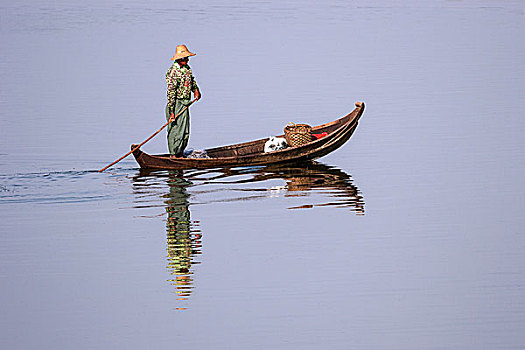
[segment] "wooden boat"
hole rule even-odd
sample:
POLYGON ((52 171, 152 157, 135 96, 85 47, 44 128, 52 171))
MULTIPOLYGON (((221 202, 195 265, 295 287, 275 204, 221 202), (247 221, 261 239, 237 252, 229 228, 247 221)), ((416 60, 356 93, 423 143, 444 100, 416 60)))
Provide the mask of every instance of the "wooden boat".
MULTIPOLYGON (((132 153, 141 168, 152 169, 193 169, 253 166, 286 163, 294 163, 317 159, 330 153, 342 146, 352 135, 365 108, 365 104, 357 101, 356 107, 351 113, 332 122, 313 127, 311 133, 318 134, 327 133, 327 135, 306 144, 272 152, 264 152, 264 145, 268 138, 248 142, 213 148, 205 150, 209 158, 178 158, 172 157, 168 154, 152 155, 145 153, 138 148, 132 153)), ((131 148, 138 147, 134 143, 131 148)))

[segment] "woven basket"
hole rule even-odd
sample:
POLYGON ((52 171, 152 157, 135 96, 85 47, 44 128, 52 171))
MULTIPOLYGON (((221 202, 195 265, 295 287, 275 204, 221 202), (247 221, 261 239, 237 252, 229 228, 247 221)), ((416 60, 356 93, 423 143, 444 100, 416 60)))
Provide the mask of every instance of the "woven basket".
POLYGON ((289 123, 284 129, 284 134, 288 145, 292 147, 296 147, 310 142, 312 141, 311 131, 312 127, 306 124, 299 124, 289 123))

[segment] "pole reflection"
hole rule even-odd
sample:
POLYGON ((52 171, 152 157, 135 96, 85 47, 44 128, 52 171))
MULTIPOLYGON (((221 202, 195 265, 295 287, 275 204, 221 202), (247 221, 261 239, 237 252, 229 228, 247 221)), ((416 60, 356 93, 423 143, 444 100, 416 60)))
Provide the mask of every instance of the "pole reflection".
MULTIPOLYGON (((202 234, 199 221, 191 220, 190 205, 208 205, 216 203, 266 199, 271 200, 276 197, 286 198, 287 209, 305 209, 319 207, 331 207, 348 209, 358 215, 365 213, 363 196, 353 181, 350 175, 340 169, 316 162, 289 166, 271 166, 247 168, 176 171, 154 170, 141 170, 132 178, 133 190, 135 195, 134 208, 154 211, 154 215, 142 215, 143 217, 156 218, 166 216, 166 239, 168 282, 173 286, 178 306, 188 301, 194 288, 195 265, 200 264, 197 259, 202 253, 202 234), (304 204, 290 205, 298 200, 304 204), (277 182, 285 185, 275 186, 277 182), (162 207, 162 213, 156 212, 162 207)), ((187 307, 174 307, 178 310, 185 310, 187 307)))

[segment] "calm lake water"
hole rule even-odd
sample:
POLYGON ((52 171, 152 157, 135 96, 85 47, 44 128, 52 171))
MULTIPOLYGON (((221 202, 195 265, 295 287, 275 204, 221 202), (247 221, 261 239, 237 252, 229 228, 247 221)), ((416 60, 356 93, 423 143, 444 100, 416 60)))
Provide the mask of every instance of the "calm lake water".
MULTIPOLYGON (((169 1, 59 1, 24 0, 0 4, 0 349, 156 349, 174 346, 191 349, 518 349, 525 347, 525 188, 523 184, 525 111, 525 3, 521 1, 468 0, 460 1, 207 1, 176 3, 169 1), (353 110, 355 101, 365 101, 367 108, 353 137, 341 149, 308 166, 141 172, 131 156, 101 174, 96 171, 128 151, 130 144, 144 140, 164 123, 165 75, 176 45, 182 43, 198 54, 190 62, 204 97, 192 107, 191 148, 199 149, 280 134, 287 122, 326 123, 353 110)), ((142 148, 151 154, 167 151, 164 132, 142 148)))

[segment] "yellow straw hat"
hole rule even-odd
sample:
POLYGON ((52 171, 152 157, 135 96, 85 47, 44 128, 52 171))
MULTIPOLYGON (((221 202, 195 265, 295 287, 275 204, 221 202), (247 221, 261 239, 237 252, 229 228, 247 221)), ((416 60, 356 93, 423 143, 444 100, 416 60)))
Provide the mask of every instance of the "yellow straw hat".
POLYGON ((187 57, 191 56, 195 56, 196 54, 189 51, 187 47, 184 45, 178 45, 176 48, 176 50, 175 55, 170 59, 172 60, 176 60, 187 57))

